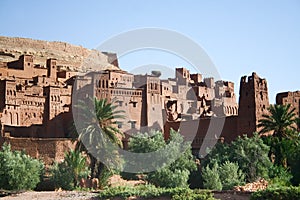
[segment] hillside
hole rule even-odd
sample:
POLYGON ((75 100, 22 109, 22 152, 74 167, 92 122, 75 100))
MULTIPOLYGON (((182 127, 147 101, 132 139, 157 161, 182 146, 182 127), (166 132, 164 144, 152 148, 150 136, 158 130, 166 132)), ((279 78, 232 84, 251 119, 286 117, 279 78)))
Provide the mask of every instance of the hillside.
POLYGON ((0 62, 7 62, 15 60, 22 54, 27 54, 34 55, 35 64, 39 64, 44 65, 47 58, 57 58, 57 65, 62 68, 75 69, 82 68, 83 65, 85 69, 86 68, 95 68, 93 67, 102 68, 107 67, 111 68, 118 69, 116 61, 114 66, 109 65, 109 61, 116 59, 116 55, 112 53, 103 53, 96 50, 93 50, 63 42, 37 40, 25 38, 11 37, 0 36, 0 62))

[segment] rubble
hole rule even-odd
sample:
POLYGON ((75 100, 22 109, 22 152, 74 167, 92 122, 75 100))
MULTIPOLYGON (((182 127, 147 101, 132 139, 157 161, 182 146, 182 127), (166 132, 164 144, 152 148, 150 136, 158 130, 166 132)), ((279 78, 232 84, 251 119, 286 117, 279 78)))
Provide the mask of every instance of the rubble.
POLYGON ((241 186, 235 186, 234 189, 236 191, 241 191, 254 192, 260 190, 265 190, 268 186, 268 181, 265 180, 265 179, 261 179, 255 182, 245 184, 247 185, 241 186))

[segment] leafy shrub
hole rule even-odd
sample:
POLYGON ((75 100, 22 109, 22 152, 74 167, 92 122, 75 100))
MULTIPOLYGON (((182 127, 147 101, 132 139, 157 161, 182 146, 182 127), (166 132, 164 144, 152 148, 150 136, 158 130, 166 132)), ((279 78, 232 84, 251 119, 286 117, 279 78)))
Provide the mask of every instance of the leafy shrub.
POLYGON ((2 151, 0 151, 0 188, 8 190, 21 190, 34 189, 39 182, 43 171, 44 166, 42 162, 36 159, 34 159, 27 155, 23 152, 17 151, 11 151, 11 146, 6 144, 2 145, 2 151))
MULTIPOLYGON (((191 152, 190 144, 184 141, 182 136, 177 132, 171 130, 171 135, 169 140, 165 142, 162 132, 152 132, 150 137, 147 133, 139 134, 134 137, 130 138, 128 146, 130 151, 138 153, 146 153, 156 151, 164 147, 166 155, 171 155, 167 160, 163 160, 160 162, 165 162, 165 166, 161 168, 154 172, 147 173, 144 177, 148 182, 157 186, 164 187, 188 187, 187 183, 189 178, 190 172, 196 170, 196 165, 191 152), (176 160, 172 157, 180 155, 176 160), (167 164, 171 161, 174 161, 169 164, 167 164), (184 150, 184 152, 181 151, 184 150)), ((139 174, 133 174, 129 177, 127 172, 127 176, 122 178, 131 178, 139 174)), ((125 165, 127 164, 125 161, 125 165)))
POLYGON ((153 185, 140 185, 135 187, 131 186, 127 186, 117 187, 108 188, 100 193, 99 196, 100 199, 105 199, 117 197, 124 199, 126 199, 132 196, 147 198, 165 197, 169 197, 173 199, 174 200, 184 199, 185 200, 214 200, 213 196, 211 192, 206 190, 192 190, 188 188, 158 188, 153 185))
POLYGON ((215 146, 209 153, 202 162, 204 167, 211 165, 216 162, 220 165, 224 164, 226 160, 227 160, 233 163, 237 163, 238 166, 242 171, 245 175, 247 182, 251 182, 255 181, 260 178, 268 178, 269 167, 273 166, 268 156, 269 148, 257 134, 253 134, 255 135, 252 137, 243 136, 238 138, 230 144, 224 144, 220 143, 215 146))
POLYGON ((219 174, 218 169, 219 171, 219 167, 218 163, 214 163, 211 169, 208 165, 203 169, 202 174, 203 180, 203 184, 204 188, 209 189, 218 190, 222 190, 222 185, 219 174))
POLYGON ((293 200, 299 200, 300 198, 300 187, 281 187, 279 188, 267 188, 266 190, 258 191, 252 194, 250 199, 253 200, 293 200))
POLYGON ((171 198, 172 196, 172 200, 207 200, 214 200, 213 194, 209 191, 203 190, 196 190, 198 189, 193 190, 186 188, 178 189, 180 188, 176 188, 172 191, 171 198))
POLYGON ((58 163, 56 162, 51 168, 51 175, 52 173, 51 180, 55 186, 55 188, 61 188, 67 190, 73 190, 75 186, 74 185, 73 179, 72 172, 71 168, 64 162, 58 163))
POLYGON ((103 166, 101 169, 99 176, 99 188, 101 189, 108 185, 109 181, 109 178, 113 176, 115 174, 117 174, 117 172, 108 168, 103 164, 101 163, 103 166))
POLYGON ((236 140, 232 142, 230 149, 231 149, 231 157, 230 162, 236 162, 241 170, 245 173, 247 181, 251 182, 255 181, 260 178, 268 178, 268 173, 269 169, 272 165, 272 164, 268 156, 269 150, 270 149, 257 134, 254 134, 253 137, 249 137, 245 136, 244 137, 240 137, 236 140))
POLYGON ((219 166, 217 162, 216 161, 210 169, 208 165, 205 167, 202 173, 203 181, 204 188, 208 189, 221 190, 227 190, 231 189, 235 186, 244 184, 244 175, 236 163, 232 163, 228 161, 224 161, 226 162, 219 166))
POLYGON ((288 170, 281 166, 278 166, 274 165, 270 168, 269 173, 270 183, 269 187, 275 187, 290 186, 291 184, 291 182, 290 181, 293 176, 292 175, 288 170))
POLYGON ((75 151, 71 150, 70 152, 65 154, 65 158, 63 162, 54 164, 51 169, 51 175, 52 173, 51 179, 54 183, 56 188, 61 188, 67 190, 71 190, 75 188, 78 184, 80 179, 82 178, 86 178, 89 174, 89 170, 87 166, 86 165, 86 159, 80 152, 75 150, 75 151))
POLYGON ((239 169, 239 167, 236 163, 232 163, 228 161, 224 161, 226 162, 222 164, 219 169, 219 174, 222 185, 222 189, 225 190, 233 189, 234 186, 241 185, 245 184, 244 179, 245 179, 244 176, 243 172, 239 169))
MULTIPOLYGON (((300 140, 298 137, 298 140, 296 140, 297 145, 295 145, 291 153, 289 154, 288 159, 291 171, 292 177, 291 181, 294 186, 296 186, 300 185, 300 151, 300 140)), ((290 147, 291 149, 293 148, 291 147, 290 147)))

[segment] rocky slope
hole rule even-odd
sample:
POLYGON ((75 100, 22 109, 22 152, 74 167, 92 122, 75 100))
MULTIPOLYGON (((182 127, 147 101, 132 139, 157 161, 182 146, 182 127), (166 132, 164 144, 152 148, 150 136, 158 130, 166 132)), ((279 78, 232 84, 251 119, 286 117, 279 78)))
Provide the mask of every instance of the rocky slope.
POLYGON ((73 69, 71 68, 77 69, 82 67, 87 68, 102 68, 107 67, 117 69, 116 66, 113 66, 108 62, 116 58, 116 54, 107 53, 103 53, 96 50, 91 50, 83 47, 70 44, 63 42, 59 42, 53 41, 51 42, 24 38, 0 36, 0 62, 7 62, 15 60, 22 54, 27 54, 34 55, 34 63, 44 65, 47 58, 57 58, 57 65, 63 68, 73 69))

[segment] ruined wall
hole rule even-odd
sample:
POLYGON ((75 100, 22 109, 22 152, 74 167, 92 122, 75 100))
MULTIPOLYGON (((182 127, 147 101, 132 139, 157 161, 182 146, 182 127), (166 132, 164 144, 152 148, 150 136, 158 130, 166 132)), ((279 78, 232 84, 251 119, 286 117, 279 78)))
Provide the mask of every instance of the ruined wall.
POLYGON ((75 148, 75 143, 72 143, 71 140, 67 139, 53 139, 49 138, 45 139, 37 138, 19 138, 5 137, 0 139, 0 145, 1 147, 4 142, 11 144, 12 150, 23 150, 29 155, 34 158, 40 159, 47 165, 51 165, 55 161, 61 162, 64 158, 64 153, 70 150, 75 148))
POLYGON ((204 142, 208 147, 214 145, 222 136, 226 142, 230 142, 237 138, 240 134, 238 133, 237 128, 238 116, 231 116, 229 117, 207 118, 202 118, 199 120, 180 121, 174 122, 166 122, 164 128, 164 135, 166 140, 169 136, 171 128, 177 131, 180 130, 180 132, 184 137, 186 141, 192 141, 192 150, 194 155, 198 155, 201 146, 204 142))

